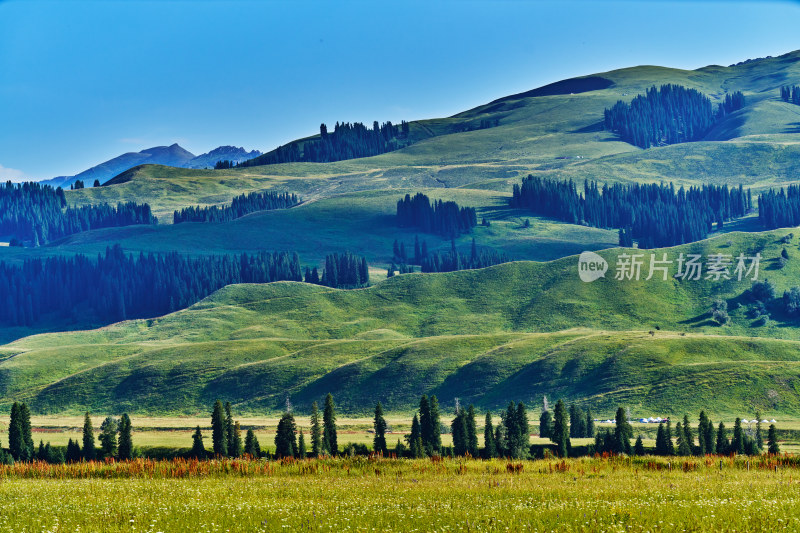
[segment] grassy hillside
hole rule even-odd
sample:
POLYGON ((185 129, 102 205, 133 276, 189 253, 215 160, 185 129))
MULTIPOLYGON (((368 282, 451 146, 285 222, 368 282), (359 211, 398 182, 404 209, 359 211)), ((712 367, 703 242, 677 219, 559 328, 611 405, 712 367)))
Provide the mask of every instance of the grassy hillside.
MULTIPOLYGON (((151 413, 195 413, 218 396, 231 399, 241 411, 279 410, 287 394, 300 406, 334 391, 344 411, 362 413, 377 399, 394 411, 411 409, 419 394, 434 391, 448 407, 456 397, 487 407, 498 407, 515 398, 535 403, 542 394, 579 400, 596 409, 610 409, 619 402, 653 411, 674 413, 706 407, 725 415, 756 406, 770 412, 800 415, 800 397, 795 378, 800 352, 796 319, 775 314, 769 326, 756 327, 747 314, 747 301, 740 296, 751 284, 745 281, 614 281, 613 276, 588 284, 578 281, 575 257, 547 263, 517 262, 481 270, 445 274, 397 276, 364 290, 342 291, 296 283, 231 286, 184 311, 155 319, 126 322, 92 331, 38 335, 17 341, 0 348, 0 396, 6 400, 26 399, 40 412, 123 409, 151 413), (707 313, 713 297, 745 304, 732 312, 730 325, 714 326, 707 313)), ((767 275, 780 291, 796 283, 800 269, 800 258, 792 259, 783 270, 770 270, 771 259, 780 253, 783 231, 755 235, 735 234, 665 251, 673 257, 682 252, 762 253, 762 278, 767 275)), ((618 249, 601 253, 614 265, 618 249)), ((797 250, 797 236, 790 248, 797 250)))

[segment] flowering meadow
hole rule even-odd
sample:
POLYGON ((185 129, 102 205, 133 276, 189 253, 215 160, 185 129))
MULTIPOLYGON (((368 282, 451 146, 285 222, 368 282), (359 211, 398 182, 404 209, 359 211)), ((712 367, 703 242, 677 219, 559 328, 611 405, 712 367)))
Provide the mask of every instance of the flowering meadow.
POLYGON ((800 462, 789 456, 750 458, 711 457, 686 459, 602 457, 565 460, 519 461, 455 459, 400 460, 363 457, 311 460, 267 461, 263 460, 98 462, 58 465, 35 463, 0 467, 0 531, 16 531, 397 531, 797 531, 800 527, 800 462))

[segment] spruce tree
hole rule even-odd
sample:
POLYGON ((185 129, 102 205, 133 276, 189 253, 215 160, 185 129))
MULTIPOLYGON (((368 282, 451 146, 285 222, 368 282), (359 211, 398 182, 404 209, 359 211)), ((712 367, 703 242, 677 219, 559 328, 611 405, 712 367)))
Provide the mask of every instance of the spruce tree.
POLYGON ((11 409, 10 420, 8 434, 9 432, 9 450, 11 455, 15 461, 22 461, 25 453, 25 445, 23 436, 22 423, 20 416, 19 403, 13 402, 11 409))
POLYGON ((332 395, 329 392, 326 397, 323 415, 323 429, 322 446, 326 453, 335 456, 338 454, 338 444, 335 407, 332 395))
POLYGON ((117 435, 118 429, 118 424, 116 420, 109 416, 103 422, 100 427, 100 433, 99 438, 101 445, 102 458, 111 458, 116 456, 118 447, 117 435))
POLYGON ((320 417, 317 403, 315 400, 312 404, 311 421, 311 427, 310 432, 311 436, 312 456, 315 457, 319 457, 322 452, 322 430, 320 422, 320 417))
POLYGON ((672 438, 672 434, 671 419, 667 418, 666 425, 664 435, 665 443, 664 441, 666 454, 664 455, 670 456, 674 456, 676 452, 672 438))
POLYGON ((484 453, 483 457, 486 459, 491 459, 497 457, 497 451, 495 443, 491 412, 487 411, 485 419, 484 438, 484 453))
POLYGON ((235 442, 234 444, 235 436, 235 425, 232 417, 231 406, 230 402, 225 402, 224 408, 225 410, 225 436, 227 452, 227 455, 231 457, 237 457, 234 454, 235 442))
POLYGON ((474 407, 471 403, 467 410, 466 418, 467 434, 467 450, 471 456, 476 458, 479 457, 479 453, 477 433, 476 422, 476 412, 474 407))
POLYGON ((553 429, 551 441, 555 443, 557 447, 557 453, 559 457, 567 457, 568 453, 569 429, 568 427, 567 410, 563 400, 559 399, 555 407, 553 429))
POLYGON ((763 450, 764 446, 763 436, 762 431, 761 414, 758 409, 756 412, 756 433, 755 437, 756 443, 758 450, 763 450))
POLYGON ((32 436, 32 431, 30 419, 30 412, 28 407, 24 402, 19 405, 19 414, 22 438, 24 445, 24 460, 30 460, 33 458, 34 448, 34 442, 32 436))
POLYGON ((417 415, 415 414, 412 421, 411 431, 409 435, 407 435, 409 450, 412 458, 419 458, 424 456, 424 447, 422 441, 422 435, 421 424, 417 415))
POLYGON ((452 439, 453 445, 453 451, 456 456, 464 456, 467 452, 467 432, 465 416, 463 409, 459 409, 451 424, 452 439))
POLYGON ((687 455, 692 455, 694 446, 693 436, 691 431, 691 427, 689 421, 688 414, 685 414, 683 420, 683 435, 688 451, 687 455))
POLYGON ((247 430, 245 440, 244 449, 244 453, 254 458, 259 458, 261 454, 260 446, 257 438, 255 434, 251 428, 247 430))
POLYGON ((132 428, 132 424, 129 416, 127 413, 123 413, 120 419, 119 426, 118 456, 120 460, 129 460, 133 458, 132 428))
POLYGON ((616 423, 614 432, 615 446, 615 452, 630 455, 632 450, 630 440, 633 436, 633 432, 632 428, 628 422, 624 407, 618 407, 615 418, 616 423))
POLYGON ((655 455, 667 455, 667 449, 665 432, 664 423, 660 421, 657 431, 655 442, 655 455))
POLYGON ((777 432, 775 424, 770 424, 768 431, 768 453, 772 455, 780 454, 780 450, 777 437, 777 432))
POLYGON ((193 442, 192 447, 190 453, 190 457, 200 460, 204 460, 207 454, 204 446, 202 433, 199 425, 198 425, 192 437, 193 442))
POLYGON ((66 462, 71 463, 80 462, 82 459, 82 452, 80 448, 80 445, 77 440, 73 441, 72 439, 69 439, 66 452, 66 462))
POLYGON ((716 453, 716 448, 715 431, 713 423, 709 418, 705 428, 705 448, 707 454, 712 454, 716 453))
POLYGON ((585 437, 589 438, 593 438, 595 434, 595 428, 593 416, 590 410, 587 409, 586 415, 585 430, 585 437))
POLYGON ((304 434, 302 429, 300 429, 298 441, 298 456, 300 459, 304 459, 307 457, 307 453, 305 441, 304 434))
POLYGON ((437 455, 441 454, 441 427, 439 406, 437 397, 434 395, 430 397, 430 413, 429 424, 430 422, 429 432, 431 439, 427 450, 430 455, 437 455))
POLYGON ((703 456, 709 453, 707 448, 706 441, 707 427, 710 422, 707 417, 705 411, 701 411, 699 416, 698 431, 698 455, 703 456))
POLYGON ((83 432, 83 445, 82 449, 83 453, 83 457, 86 461, 90 461, 96 459, 96 453, 94 436, 92 422, 89 415, 89 412, 86 412, 84 421, 83 432))
POLYGON ((233 431, 233 437, 231 443, 232 445, 229 449, 229 455, 234 458, 242 456, 243 448, 240 425, 237 420, 234 424, 233 431))
POLYGON ((745 452, 744 436, 740 418, 738 416, 735 421, 733 433, 733 437, 731 443, 731 451, 736 454, 744 454, 745 452))
POLYGON ((373 446, 374 453, 379 453, 384 455, 388 455, 388 452, 385 434, 387 428, 387 424, 383 414, 382 404, 378 402, 375 407, 373 426, 374 431, 373 446))
POLYGON ((678 444, 676 452, 678 456, 687 456, 691 455, 691 450, 687 441, 686 434, 684 427, 679 421, 676 425, 677 444, 678 444))
POLYGON ((643 456, 645 455, 645 451, 642 438, 641 435, 638 435, 634 446, 634 454, 638 456, 643 456))
POLYGON ((214 455, 222 457, 228 456, 226 423, 224 409, 222 402, 218 399, 214 404, 211 422, 212 428, 212 442, 214 455))
POLYGON ((296 426, 293 415, 287 411, 283 415, 279 421, 275 437, 276 453, 276 458, 295 457, 297 453, 296 426))
POLYGON ((539 434, 540 438, 551 438, 552 433, 553 429, 553 423, 552 416, 549 410, 544 410, 540 416, 539 425, 539 434))
POLYGON ((716 444, 715 449, 717 454, 722 455, 729 454, 730 444, 727 437, 727 432, 724 423, 720 422, 717 433, 716 440, 716 444))

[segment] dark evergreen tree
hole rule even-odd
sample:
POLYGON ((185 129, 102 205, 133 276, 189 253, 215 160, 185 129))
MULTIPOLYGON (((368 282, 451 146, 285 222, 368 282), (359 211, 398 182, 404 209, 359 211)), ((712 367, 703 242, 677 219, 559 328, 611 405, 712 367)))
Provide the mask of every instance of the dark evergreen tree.
POLYGON ((228 455, 227 438, 227 431, 225 414, 222 402, 218 399, 214 404, 211 421, 212 431, 212 438, 213 452, 215 456, 224 457, 228 455))
POLYGON ((466 415, 465 411, 460 408, 457 412, 455 417, 451 423, 451 427, 453 447, 453 453, 457 456, 465 456, 467 453, 467 438, 466 415))
POLYGON ((99 438, 101 445, 101 453, 103 458, 112 458, 117 455, 118 445, 117 434, 119 427, 118 423, 113 417, 106 417, 104 421, 101 424, 99 438))
POLYGON ((261 451, 259 442, 256 435, 252 429, 248 429, 246 434, 244 448, 244 452, 251 457, 255 458, 259 458, 261 455, 261 451))
POLYGON ((665 432, 664 423, 660 421, 657 431, 655 442, 655 455, 667 455, 667 448, 665 432))
POLYGON ((235 458, 241 456, 243 452, 243 445, 242 441, 240 424, 237 420, 233 425, 233 435, 229 449, 229 456, 235 458))
POLYGON ((282 416, 278 424, 275 438, 276 454, 276 458, 295 457, 298 451, 296 436, 296 426, 294 418, 290 412, 286 412, 282 416))
POLYGON ((539 434, 540 438, 551 438, 553 427, 553 423, 552 416, 549 410, 543 410, 540 416, 539 425, 539 434))
POLYGON ((645 454, 645 449, 643 443, 643 441, 641 435, 638 435, 634 446, 634 454, 638 456, 644 456, 645 454))
POLYGON ((724 424, 721 422, 719 423, 716 439, 716 444, 715 448, 717 454, 722 455, 728 454, 730 450, 730 443, 727 437, 727 432, 724 424))
POLYGON ((224 406, 225 416, 224 429, 227 453, 228 457, 236 457, 234 454, 234 430, 235 432, 234 421, 232 415, 231 406, 230 402, 225 402, 224 406))
POLYGON ((666 451, 665 455, 670 456, 676 455, 676 452, 673 440, 672 433, 671 421, 668 417, 666 424, 664 435, 665 441, 666 451))
POLYGON ((487 411, 485 419, 484 438, 484 442, 483 457, 486 459, 491 459, 498 456, 495 443, 494 432, 492 421, 491 412, 487 411))
POLYGON ((388 455, 388 450, 385 435, 387 428, 387 424, 384 417, 382 405, 379 401, 375 407, 373 425, 374 432, 373 445, 373 449, 375 453, 379 453, 384 455, 388 455))
POLYGON ((770 424, 768 432, 768 454, 776 455, 780 453, 780 450, 777 437, 777 432, 775 424, 770 424))
POLYGON ((570 446, 569 442, 569 431, 567 414, 567 410, 563 400, 558 400, 555 408, 554 415, 553 431, 550 438, 557 446, 557 453, 559 457, 567 457, 567 451, 570 446))
POLYGON ((332 395, 329 393, 326 397, 323 415, 323 424, 322 447, 325 453, 335 456, 338 455, 338 441, 336 423, 336 418, 335 407, 332 395))
POLYGON ((694 447, 694 441, 689 421, 688 414, 685 414, 683 420, 683 438, 686 444, 688 451, 688 455, 692 455, 694 447))
POLYGON ((615 448, 615 453, 622 453, 630 455, 632 450, 630 441, 633 436, 633 430, 627 419, 627 418, 624 408, 618 407, 615 418, 615 428, 614 432, 615 448))
POLYGON ((312 404, 311 421, 311 427, 310 432, 311 436, 312 454, 313 457, 318 457, 323 453, 322 442, 322 430, 317 402, 315 400, 312 404))
POLYGON ((120 418, 119 427, 118 456, 119 460, 128 460, 132 459, 134 454, 132 438, 132 425, 130 417, 127 413, 123 413, 120 418))
POLYGON ((409 450, 412 458, 419 458, 424 456, 424 446, 422 440, 422 433, 421 424, 417 415, 415 414, 412 421, 411 431, 409 435, 407 435, 409 450))
POLYGON ((474 407, 471 403, 467 409, 466 418, 467 442, 467 450, 471 457, 479 457, 479 453, 476 420, 476 412, 474 407))
POLYGON ((589 438, 593 438, 595 434, 595 428, 593 416, 591 410, 587 409, 586 415, 585 428, 585 437, 589 438))
POLYGON ((738 416, 735 421, 730 451, 736 454, 745 454, 744 435, 741 423, 741 420, 738 416))
POLYGON ((82 447, 83 457, 86 461, 90 461, 96 459, 96 452, 94 435, 92 422, 88 412, 86 411, 82 435, 83 445, 82 447))
POLYGON ((80 445, 77 440, 75 441, 69 439, 66 450, 66 454, 65 458, 67 463, 71 463, 80 462, 83 457, 82 450, 80 449, 80 445))
POLYGON ((761 414, 758 409, 756 412, 756 431, 755 440, 758 450, 763 450, 764 444, 763 440, 762 427, 761 414))
POLYGON ((298 457, 303 459, 307 458, 307 453, 304 435, 302 429, 300 429, 298 441, 298 457))

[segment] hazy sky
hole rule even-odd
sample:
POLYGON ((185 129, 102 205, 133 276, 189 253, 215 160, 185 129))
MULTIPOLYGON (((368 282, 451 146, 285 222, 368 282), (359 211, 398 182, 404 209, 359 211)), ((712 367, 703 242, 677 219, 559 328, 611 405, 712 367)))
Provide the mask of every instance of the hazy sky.
POLYGON ((419 119, 451 115, 494 99, 568 77, 642 64, 692 68, 784 53, 800 47, 800 2, 591 1, 393 2, 315 2, 157 1, 0 0, 0 178, 43 178, 76 173, 121 153, 177 142, 197 155, 224 143, 265 151, 295 138, 317 132, 321 122, 419 119))

